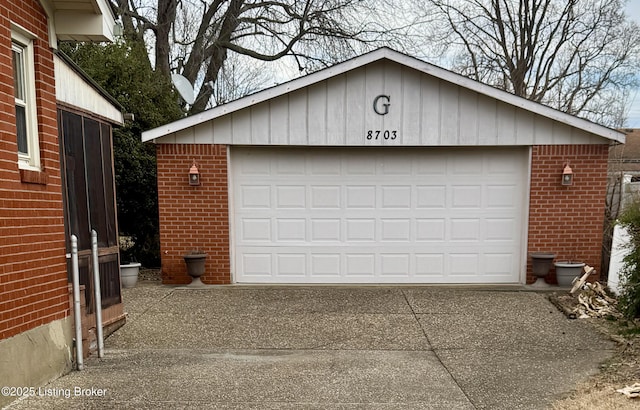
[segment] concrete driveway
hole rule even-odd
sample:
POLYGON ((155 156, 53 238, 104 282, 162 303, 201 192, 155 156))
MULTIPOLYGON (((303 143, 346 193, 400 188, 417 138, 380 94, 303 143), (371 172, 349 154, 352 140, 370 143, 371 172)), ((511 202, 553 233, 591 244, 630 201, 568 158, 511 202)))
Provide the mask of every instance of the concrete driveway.
POLYGON ((586 322, 567 319, 548 302, 544 294, 523 291, 426 287, 259 287, 233 286, 198 289, 175 288, 147 282, 123 291, 129 322, 106 341, 106 358, 85 361, 85 370, 69 374, 46 387, 59 396, 33 397, 13 403, 12 409, 124 408, 139 409, 176 408, 264 409, 543 409, 575 388, 577 384, 599 369, 598 365, 610 355, 613 345, 589 327, 586 322))

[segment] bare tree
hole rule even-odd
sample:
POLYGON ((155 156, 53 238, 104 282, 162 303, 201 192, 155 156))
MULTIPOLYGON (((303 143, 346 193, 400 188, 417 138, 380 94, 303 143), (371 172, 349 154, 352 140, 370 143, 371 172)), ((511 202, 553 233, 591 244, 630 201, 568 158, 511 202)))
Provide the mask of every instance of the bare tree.
POLYGON ((640 27, 626 18, 624 12, 626 0, 427 0, 418 2, 431 23, 423 26, 431 45, 436 45, 447 63, 456 71, 482 82, 495 86, 531 100, 545 104, 571 114, 584 117, 611 126, 623 126, 629 90, 637 85, 637 68, 640 61, 640 27))
POLYGON ((213 99, 216 105, 220 105, 225 103, 253 93, 269 87, 275 85, 276 79, 272 77, 272 70, 267 67, 267 63, 262 61, 257 61, 242 55, 232 54, 227 59, 220 71, 216 82, 213 87, 213 99))
POLYGON ((150 34, 154 45, 152 54, 156 70, 168 76, 172 71, 181 73, 193 84, 200 84, 196 99, 191 109, 192 113, 204 110, 209 104, 222 69, 232 53, 263 61, 273 61, 289 56, 301 70, 350 56, 360 51, 369 43, 389 37, 389 30, 381 28, 379 24, 361 17, 376 11, 373 0, 122 0, 111 0, 113 8, 122 20, 126 35, 135 40, 148 40, 150 34))

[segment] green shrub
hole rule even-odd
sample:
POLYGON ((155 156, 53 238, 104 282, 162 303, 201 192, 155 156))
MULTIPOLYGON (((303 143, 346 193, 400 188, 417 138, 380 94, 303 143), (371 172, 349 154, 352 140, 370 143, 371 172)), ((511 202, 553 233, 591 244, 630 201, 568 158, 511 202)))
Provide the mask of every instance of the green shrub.
POLYGON ((640 316, 640 200, 636 199, 626 207, 619 217, 618 222, 622 227, 626 229, 629 235, 629 243, 626 245, 628 253, 623 260, 624 264, 620 279, 621 291, 619 302, 619 308, 624 315, 630 319, 640 316))

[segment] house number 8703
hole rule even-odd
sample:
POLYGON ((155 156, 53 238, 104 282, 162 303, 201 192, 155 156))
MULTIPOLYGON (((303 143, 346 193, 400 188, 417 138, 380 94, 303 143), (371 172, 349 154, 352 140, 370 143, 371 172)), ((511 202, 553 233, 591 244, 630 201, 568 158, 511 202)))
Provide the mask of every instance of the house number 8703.
POLYGON ((397 137, 397 131, 395 130, 368 130, 366 135, 366 139, 369 140, 378 140, 382 139, 387 140, 395 140, 397 137))

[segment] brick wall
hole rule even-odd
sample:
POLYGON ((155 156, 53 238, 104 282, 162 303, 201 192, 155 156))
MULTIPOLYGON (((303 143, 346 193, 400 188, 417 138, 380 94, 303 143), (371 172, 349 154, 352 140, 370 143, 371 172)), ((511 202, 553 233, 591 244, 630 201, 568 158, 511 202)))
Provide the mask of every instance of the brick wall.
MULTIPOLYGON (((539 251, 548 251, 556 254, 555 261, 571 259, 586 263, 600 271, 607 175, 608 145, 554 145, 552 146, 534 146, 532 150, 531 191, 529 216, 528 253, 539 251), (574 182, 572 186, 561 186, 561 177, 564 167, 568 162, 574 172, 574 182)), ((531 269, 531 262, 528 257, 527 270, 527 283, 534 281, 531 269)), ((555 276, 549 279, 554 284, 555 276)), ((552 270, 552 276, 556 273, 552 270)))
POLYGON ((205 284, 230 284, 229 225, 229 212, 227 170, 227 147, 223 145, 182 145, 158 144, 157 149, 158 189, 162 269, 163 284, 188 284, 192 280, 187 274, 183 256, 193 250, 201 250, 207 253, 205 272, 201 279, 205 284), (201 186, 189 186, 188 172, 195 159, 199 169, 201 186))
POLYGON ((37 0, 13 0, 0 2, 0 340, 69 315, 60 170, 57 128, 53 54, 49 47, 48 30, 45 13, 37 0), (20 171, 18 166, 11 52, 11 22, 18 24, 38 36, 34 45, 36 73, 36 94, 38 126, 42 172, 20 171))

